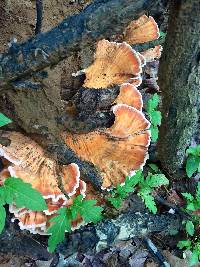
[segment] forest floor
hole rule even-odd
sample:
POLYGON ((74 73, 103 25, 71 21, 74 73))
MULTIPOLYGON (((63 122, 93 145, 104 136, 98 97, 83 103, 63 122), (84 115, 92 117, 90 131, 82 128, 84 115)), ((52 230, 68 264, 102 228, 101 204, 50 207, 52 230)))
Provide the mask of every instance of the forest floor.
MULTIPOLYGON (((65 260, 62 256, 54 255, 52 259, 49 255, 37 257, 34 255, 40 255, 42 251, 32 251, 33 255, 16 256, 10 253, 0 253, 0 267, 48 267, 59 266, 57 267, 72 266, 99 267, 144 267, 153 267, 160 266, 156 258, 150 253, 149 249, 145 246, 144 242, 137 238, 131 240, 122 242, 110 248, 105 249, 93 256, 85 255, 77 255, 77 263, 70 259, 65 260), (45 262, 43 258, 47 258, 45 262)), ((23 42, 34 35, 35 19, 35 1, 29 0, 6 0, 0 2, 0 53, 5 52, 12 38, 17 38, 18 42, 23 42)), ((81 11, 91 1, 65 0, 44 0, 44 16, 42 31, 47 31, 62 21, 65 17, 81 11)), ((177 239, 173 236, 164 237, 161 233, 154 233, 151 237, 152 240, 170 263, 172 267, 186 267, 188 266, 185 260, 181 259, 181 254, 177 249, 177 239)), ((54 86, 60 90, 65 90, 67 80, 72 70, 69 62, 77 61, 77 69, 79 65, 79 57, 75 58, 70 57, 59 64, 54 70, 54 75, 50 78, 54 86)), ((166 31, 167 25, 167 10, 163 10, 162 14, 160 10, 155 18, 162 31, 166 31)), ((150 89, 143 84, 140 89, 145 101, 149 98, 149 96, 157 90, 155 87, 150 89)), ((44 237, 36 237, 35 240, 45 247, 46 241, 44 237)), ((167 211, 167 209, 160 204, 159 211, 167 211)), ((150 149, 155 152, 155 143, 150 149)), ((29 242, 24 244, 28 246, 29 242)))

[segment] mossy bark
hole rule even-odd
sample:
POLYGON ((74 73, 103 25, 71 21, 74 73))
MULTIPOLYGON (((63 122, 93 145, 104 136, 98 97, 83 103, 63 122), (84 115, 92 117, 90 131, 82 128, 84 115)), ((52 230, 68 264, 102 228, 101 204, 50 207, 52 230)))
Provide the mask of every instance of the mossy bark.
POLYGON ((197 130, 198 120, 200 107, 200 67, 199 63, 200 57, 200 47, 199 43, 200 31, 200 0, 180 0, 178 1, 171 1, 170 6, 170 14, 168 31, 164 48, 160 63, 159 72, 159 85, 161 90, 162 100, 162 124, 160 129, 158 147, 158 152, 163 168, 171 175, 180 173, 178 172, 183 166, 186 148, 190 145, 192 138, 197 130))

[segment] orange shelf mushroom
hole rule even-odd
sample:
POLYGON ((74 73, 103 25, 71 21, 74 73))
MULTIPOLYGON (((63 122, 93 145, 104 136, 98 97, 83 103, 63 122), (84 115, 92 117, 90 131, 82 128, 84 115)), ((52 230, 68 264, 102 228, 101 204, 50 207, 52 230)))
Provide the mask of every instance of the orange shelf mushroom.
POLYGON ((161 45, 158 45, 153 48, 151 48, 142 52, 141 53, 144 58, 146 62, 151 62, 155 60, 155 59, 159 59, 161 57, 162 47, 161 45))
MULTIPOLYGON (((63 206, 68 206, 72 204, 71 198, 79 193, 85 195, 86 185, 84 181, 80 180, 80 172, 78 166, 73 163, 62 166, 60 173, 57 174, 57 167, 55 160, 48 158, 41 146, 40 146, 30 138, 23 135, 23 134, 15 132, 9 132, 2 135, 10 140, 10 145, 7 147, 0 145, 0 156, 3 160, 5 164, 3 169, 0 174, 0 185, 2 185, 5 179, 11 176, 16 177, 20 177, 24 182, 31 183, 32 187, 38 190, 46 201, 48 209, 41 212, 37 212, 31 211, 25 208, 18 208, 13 204, 8 206, 11 213, 14 213, 14 220, 19 220, 19 225, 22 230, 26 229, 33 233, 46 234, 46 230, 49 225, 49 221, 59 208, 63 206), (58 175, 61 176, 63 185, 69 198, 65 196, 58 186, 58 175)), ((78 228, 80 219, 77 223, 78 228)), ((73 225, 76 225, 75 221, 73 225)))
POLYGON ((141 94, 133 84, 127 83, 123 83, 120 88, 120 92, 118 96, 114 102, 116 104, 126 104, 135 108, 140 111, 142 111, 143 103, 142 99, 142 95, 141 94))
POLYGON ((118 104, 113 109, 115 116, 115 121, 113 126, 109 129, 102 130, 91 132, 87 134, 75 134, 65 133, 64 136, 66 144, 83 160, 89 161, 95 165, 99 171, 103 180, 102 187, 105 188, 114 187, 119 183, 123 183, 126 177, 132 171, 142 168, 146 160, 148 147, 150 140, 150 134, 148 130, 150 125, 142 113, 133 107, 122 104, 118 104))
POLYGON ((155 39, 159 38, 159 30, 157 24, 154 19, 153 17, 144 15, 135 20, 133 20, 128 26, 125 31, 124 36, 124 41, 125 41, 131 45, 143 43, 155 40, 155 39))
POLYGON ((89 88, 95 88, 97 89, 102 88, 106 88, 113 85, 117 84, 119 85, 129 80, 137 77, 141 72, 141 66, 142 66, 140 58, 137 53, 137 52, 132 49, 126 42, 122 43, 110 42, 106 40, 102 40, 97 43, 95 58, 94 63, 86 69, 84 71, 86 75, 86 79, 83 86, 89 88))

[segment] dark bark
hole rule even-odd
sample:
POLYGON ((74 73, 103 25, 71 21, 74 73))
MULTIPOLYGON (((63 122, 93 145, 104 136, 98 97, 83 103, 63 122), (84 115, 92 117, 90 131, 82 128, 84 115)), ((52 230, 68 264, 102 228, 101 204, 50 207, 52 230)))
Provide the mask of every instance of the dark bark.
POLYGON ((170 10, 169 26, 163 52, 160 63, 159 72, 159 84, 163 98, 162 101, 162 124, 160 129, 158 146, 159 158, 161 161, 163 167, 169 174, 178 173, 183 164, 186 148, 190 143, 197 129, 197 125, 200 107, 200 80, 199 75, 200 67, 199 63, 200 57, 200 48, 199 44, 200 28, 200 0, 180 0, 178 1, 171 1, 170 10))

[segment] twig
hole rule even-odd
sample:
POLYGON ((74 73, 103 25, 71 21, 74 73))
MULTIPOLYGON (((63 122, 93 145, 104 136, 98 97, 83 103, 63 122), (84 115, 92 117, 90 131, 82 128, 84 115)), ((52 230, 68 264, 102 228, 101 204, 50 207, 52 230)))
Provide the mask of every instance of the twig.
POLYGON ((40 33, 41 33, 42 24, 43 16, 43 0, 36 0, 36 20, 35 35, 36 35, 40 33))
POLYGON ((160 263, 162 267, 170 267, 170 265, 162 254, 151 240, 150 238, 144 237, 143 239, 147 247, 152 254, 157 258, 160 263))

